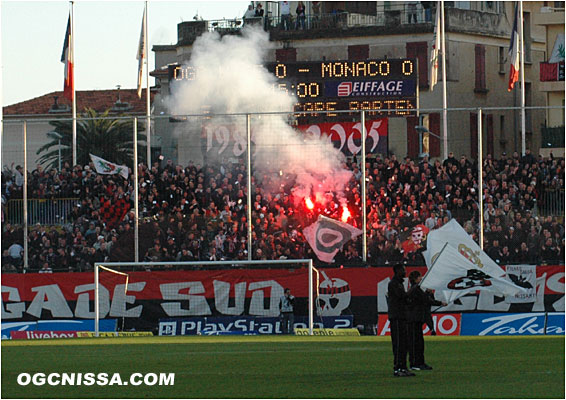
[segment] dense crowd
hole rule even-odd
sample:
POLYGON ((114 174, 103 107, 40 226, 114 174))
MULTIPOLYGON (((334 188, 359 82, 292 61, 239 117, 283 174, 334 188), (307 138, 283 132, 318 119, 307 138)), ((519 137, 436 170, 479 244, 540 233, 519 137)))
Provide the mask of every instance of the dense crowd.
MULTIPOLYGON (((184 167, 168 161, 154 164, 149 170, 145 165, 139 165, 140 261, 248 260, 247 227, 247 196, 246 168, 244 163, 209 165, 190 164, 184 167)), ((477 164, 463 156, 457 160, 451 152, 447 160, 441 161, 398 159, 393 155, 368 159, 366 163, 368 264, 378 266, 401 262, 424 265, 422 253, 426 231, 437 228, 454 218, 478 241, 479 223, 477 164), (405 246, 411 239, 416 243, 405 246)), ((28 174, 28 197, 34 199, 79 198, 69 215, 71 224, 55 226, 32 225, 28 236, 29 272, 80 271, 91 269, 95 261, 133 261, 134 214, 133 209, 133 174, 126 180, 120 176, 96 174, 92 165, 70 167, 66 163, 61 170, 44 170, 40 165, 28 174)), ((528 152, 525 156, 503 154, 498 160, 488 156, 483 165, 484 225, 484 249, 498 264, 556 262, 564 259, 564 217, 541 217, 538 203, 545 190, 564 190, 564 159, 535 157, 528 152)), ((323 204, 309 210, 302 199, 293 198, 293 176, 266 176, 252 178, 252 238, 253 260, 317 258, 301 232, 321 214, 340 220, 344 202, 331 193, 323 204)), ((5 205, 8 200, 22 198, 23 170, 18 165, 15 169, 5 168, 2 174, 3 235, 2 240, 2 272, 21 272, 23 268, 23 228, 5 223, 5 205)), ((346 223, 360 227, 362 210, 359 161, 355 157, 345 162, 344 167, 352 170, 352 177, 344 193, 350 216, 346 223)), ((361 236, 345 245, 335 258, 337 264, 360 265, 362 258, 361 236)))

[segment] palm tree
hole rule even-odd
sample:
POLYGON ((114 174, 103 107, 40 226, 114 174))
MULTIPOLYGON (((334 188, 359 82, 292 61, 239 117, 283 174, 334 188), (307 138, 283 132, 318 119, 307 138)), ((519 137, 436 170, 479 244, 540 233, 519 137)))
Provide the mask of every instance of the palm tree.
MULTIPOLYGON (((123 119, 109 117, 109 110, 100 114, 91 108, 86 108, 84 113, 77 118, 77 164, 86 165, 91 161, 89 154, 95 155, 117 164, 126 165, 131 168, 133 167, 133 118, 123 119)), ((54 129, 62 138, 57 140, 51 136, 51 141, 38 149, 37 154, 43 154, 38 161, 50 168, 57 168, 59 157, 58 145, 60 141, 62 163, 72 164, 72 120, 55 120, 50 122, 54 129)), ((138 162, 145 160, 145 153, 138 143, 138 162)), ((144 130, 144 124, 138 120, 138 132, 144 130)), ((146 141, 146 136, 138 133, 138 141, 146 141)))

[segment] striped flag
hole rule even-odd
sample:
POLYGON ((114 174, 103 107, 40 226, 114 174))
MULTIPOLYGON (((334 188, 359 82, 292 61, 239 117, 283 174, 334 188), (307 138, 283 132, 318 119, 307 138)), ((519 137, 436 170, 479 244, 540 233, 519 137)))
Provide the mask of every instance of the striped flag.
POLYGON ((510 61, 510 70, 508 87, 508 91, 511 91, 514 87, 515 82, 519 81, 519 73, 520 65, 519 52, 519 48, 520 48, 518 27, 519 21, 519 8, 516 3, 515 10, 515 14, 512 33, 511 34, 510 44, 508 54, 510 61))
POLYGON ((68 23, 66 31, 64 43, 61 58, 61 62, 65 64, 64 77, 64 96, 72 102, 73 101, 74 85, 73 55, 72 52, 71 39, 71 16, 69 15, 68 23))
POLYGON ((434 87, 438 81, 439 58, 440 40, 440 31, 441 11, 440 7, 442 6, 440 1, 437 1, 436 12, 436 18, 434 30, 433 41, 431 47, 431 51, 429 63, 429 79, 430 91, 433 91, 434 87))
POLYGON ((146 39, 145 28, 146 10, 144 10, 142 21, 141 31, 139 41, 137 54, 136 58, 138 61, 138 70, 137 91, 138 97, 141 98, 142 90, 142 86, 143 66, 144 58, 146 58, 146 39))

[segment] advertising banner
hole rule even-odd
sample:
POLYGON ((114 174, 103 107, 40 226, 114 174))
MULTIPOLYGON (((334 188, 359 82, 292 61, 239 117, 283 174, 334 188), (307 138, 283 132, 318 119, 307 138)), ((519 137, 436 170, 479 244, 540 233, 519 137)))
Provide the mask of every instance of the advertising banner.
POLYGON ((12 331, 10 334, 12 339, 42 339, 65 338, 73 338, 77 337, 77 332, 67 331, 12 331))
POLYGON ((540 312, 538 313, 505 313, 491 314, 478 313, 462 314, 462 321, 461 336, 493 336, 516 335, 564 335, 564 313, 550 313, 546 319, 546 313, 540 312))
MULTIPOLYGON (((13 333, 18 332, 55 332, 88 331, 86 330, 94 331, 94 320, 46 320, 34 321, 12 322, 4 322, 4 319, 1 324, 2 332, 2 340, 13 338, 13 333)), ((116 331, 117 325, 117 319, 101 319, 99 322, 99 329, 101 332, 116 331)), ((20 336, 20 334, 16 334, 16 336, 20 336)), ((3 314, 3 320, 4 318, 4 311, 3 314)))
MULTIPOLYGON (((438 336, 456 336, 460 335, 461 321, 461 314, 433 314, 432 317, 433 321, 433 325, 438 336)), ((378 319, 377 330, 377 336, 391 336, 389 320, 387 314, 381 314, 378 319)), ((430 329, 423 323, 423 335, 431 335, 430 329)))
MULTIPOLYGON (((285 269, 264 269, 244 269, 130 272, 128 289, 126 294, 124 277, 109 273, 100 275, 100 313, 102 318, 119 319, 125 330, 150 331, 158 326, 159 319, 199 317, 236 317, 244 315, 258 317, 279 317, 279 300, 287 286, 296 298, 295 311, 296 316, 308 315, 308 268, 285 269)), ((26 274, 7 274, 2 276, 2 336, 9 339, 11 330, 36 330, 36 320, 42 320, 41 331, 93 331, 94 305, 93 273, 82 273, 26 274), (43 325, 52 322, 56 325, 43 325)), ((354 316, 353 325, 375 325, 379 314, 387 313, 386 292, 392 273, 391 268, 321 268, 318 303, 324 317, 354 316)), ((472 293, 438 310, 438 313, 487 312, 508 313, 541 312, 564 312, 564 266, 536 266, 536 300, 530 303, 507 303, 504 298, 488 293, 472 293)), ((407 267, 407 275, 414 269, 426 273, 425 267, 407 267)))
MULTIPOLYGON (((282 334, 280 317, 261 317, 241 316, 239 317, 210 317, 175 319, 161 319, 159 322, 159 335, 164 336, 187 335, 210 335, 236 333, 252 335, 263 334, 282 334)), ((352 328, 353 324, 353 317, 351 316, 333 317, 316 317, 313 323, 314 327, 319 328, 341 329, 352 328)), ((296 315, 294 323, 294 328, 308 328, 308 318, 296 315)))

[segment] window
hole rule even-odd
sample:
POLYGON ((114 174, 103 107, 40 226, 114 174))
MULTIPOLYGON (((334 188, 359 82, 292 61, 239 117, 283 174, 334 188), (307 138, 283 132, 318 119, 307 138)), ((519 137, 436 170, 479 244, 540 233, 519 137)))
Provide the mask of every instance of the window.
POLYGON ((532 42, 531 35, 531 29, 530 24, 531 18, 530 12, 523 11, 523 19, 524 41, 524 49, 525 53, 524 60, 527 64, 532 62, 531 57, 531 46, 532 42))
POLYGON ((475 87, 474 91, 481 93, 487 93, 485 65, 486 65, 485 58, 485 52, 486 54, 485 46, 478 43, 475 47, 475 87))
POLYGON ((353 61, 366 60, 369 58, 369 45, 365 44, 366 45, 349 45, 348 48, 348 59, 353 61))
POLYGON ((499 71, 498 69, 499 74, 506 74, 505 68, 505 64, 507 53, 507 48, 503 47, 499 47, 498 50, 498 61, 499 71))
POLYGON ((297 49, 295 48, 284 48, 280 49, 276 49, 276 60, 280 62, 293 62, 297 61, 297 49))

